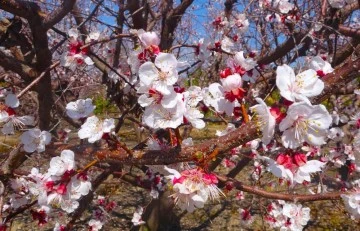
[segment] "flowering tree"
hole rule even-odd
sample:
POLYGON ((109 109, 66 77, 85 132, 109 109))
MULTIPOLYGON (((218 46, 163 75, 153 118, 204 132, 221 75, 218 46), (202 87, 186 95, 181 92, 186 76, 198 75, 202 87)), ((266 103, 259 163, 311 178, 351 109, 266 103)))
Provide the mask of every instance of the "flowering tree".
POLYGON ((359 2, 355 0, 278 0, 238 1, 234 0, 204 1, 185 0, 179 1, 102 0, 84 1, 67 0, 59 1, 33 1, 10 0, 1 2, 0 46, 1 86, 0 126, 4 139, 13 137, 18 142, 1 155, 0 172, 0 231, 8 229, 19 214, 30 214, 40 226, 50 223, 54 230, 73 230, 84 226, 91 230, 100 230, 111 217, 119 201, 114 201, 110 194, 98 195, 98 188, 105 184, 110 176, 119 178, 130 186, 146 189, 152 202, 145 204, 139 202, 132 218, 133 229, 168 230, 180 227, 176 208, 191 213, 205 207, 210 203, 223 203, 227 198, 245 201, 250 197, 252 201, 238 205, 238 220, 242 226, 252 226, 254 221, 262 220, 262 229, 301 230, 316 218, 311 216, 311 202, 323 200, 335 201, 340 200, 355 227, 360 218, 360 123, 359 100, 360 34, 358 30, 359 2), (132 121, 147 137, 131 147, 119 134, 126 121, 132 121), (98 106, 90 94, 85 94, 93 85, 102 90, 103 98, 115 108, 112 114, 95 112, 98 106), (216 123, 225 124, 223 131, 217 131, 215 138, 193 140, 189 129, 204 130, 216 123), (89 217, 86 224, 75 223, 83 216, 89 217), (92 215, 84 214, 91 207, 92 215))

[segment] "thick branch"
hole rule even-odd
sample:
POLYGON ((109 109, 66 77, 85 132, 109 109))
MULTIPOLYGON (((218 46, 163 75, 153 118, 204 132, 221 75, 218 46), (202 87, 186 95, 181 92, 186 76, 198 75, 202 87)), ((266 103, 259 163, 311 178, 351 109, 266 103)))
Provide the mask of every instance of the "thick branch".
POLYGON ((352 12, 358 9, 359 9, 359 1, 357 1, 351 4, 348 4, 340 10, 339 9, 339 14, 341 18, 340 23, 342 23, 346 21, 346 20, 352 12))
POLYGON ((231 11, 232 13, 233 5, 238 1, 236 0, 226 0, 224 4, 225 8, 225 15, 228 19, 230 22, 231 11))
POLYGON ((342 25, 339 25, 338 30, 340 33, 346 36, 352 37, 358 39, 360 39, 360 29, 353 28, 342 25))
POLYGON ((53 12, 44 20, 43 27, 47 29, 51 28, 54 25, 59 22, 71 11, 73 7, 76 2, 76 0, 64 0, 62 6, 57 9, 53 12))
POLYGON ((5 0, 0 2, 0 9, 4 10, 12 14, 28 19, 28 20, 36 14, 38 15, 39 11, 40 13, 40 8, 36 3, 27 1, 17 0, 5 0))
POLYGON ((331 63, 334 68, 344 62, 347 58, 353 54, 353 52, 359 52, 360 48, 359 46, 360 42, 360 39, 352 39, 351 42, 346 45, 340 50, 338 51, 336 56, 331 63))
POLYGON ((293 36, 289 37, 286 42, 279 46, 267 55, 260 58, 258 61, 259 64, 267 65, 281 58, 287 54, 297 45, 303 41, 305 37, 308 33, 308 31, 303 31, 299 32, 295 32, 293 36))
POLYGON ((36 77, 37 73, 34 69, 23 63, 15 58, 8 55, 4 52, 1 49, 0 51, 0 64, 5 70, 9 70, 19 75, 25 80, 29 80, 35 77, 36 77))
POLYGON ((172 9, 172 1, 164 3, 162 7, 162 13, 163 17, 162 21, 161 36, 160 48, 163 50, 166 50, 170 48, 175 38, 174 33, 182 17, 186 10, 193 2, 193 0, 185 0, 181 2, 181 4, 174 9, 172 9))
POLYGON ((138 0, 131 0, 130 2, 129 0, 126 6, 126 7, 129 11, 131 14, 133 24, 133 28, 136 29, 146 29, 145 24, 146 26, 146 22, 144 22, 144 20, 142 12, 140 5, 140 1, 138 0))
POLYGON ((345 87, 348 82, 355 78, 359 76, 359 72, 358 71, 360 68, 360 58, 357 59, 353 61, 350 56, 350 58, 348 58, 344 65, 337 69, 333 72, 323 77, 322 81, 323 80, 325 84, 325 87, 323 91, 319 96, 315 97, 312 101, 313 103, 317 103, 321 102, 334 92, 337 91, 343 87, 345 87))

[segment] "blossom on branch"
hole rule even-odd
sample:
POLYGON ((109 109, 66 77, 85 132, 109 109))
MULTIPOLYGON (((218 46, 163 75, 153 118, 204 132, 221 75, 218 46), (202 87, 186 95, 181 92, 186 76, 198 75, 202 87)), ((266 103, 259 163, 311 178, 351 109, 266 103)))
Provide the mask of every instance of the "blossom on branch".
POLYGON ((176 69, 178 65, 178 61, 176 59, 174 55, 166 53, 160 53, 156 58, 154 63, 150 62, 147 62, 141 65, 139 69, 139 74, 140 82, 141 86, 148 86, 153 85, 154 89, 164 94, 170 94, 171 92, 172 85, 176 83, 178 79, 178 73, 176 69))
POLYGON ((25 151, 30 153, 35 151, 40 152, 46 151, 45 150, 45 145, 49 144, 51 140, 51 135, 49 132, 45 131, 41 131, 40 129, 35 128, 29 130, 25 132, 20 136, 21 142, 24 146, 25 151))
POLYGON ((176 192, 171 196, 175 199, 175 203, 183 210, 187 210, 189 212, 193 212, 197 208, 203 208, 205 203, 209 199, 214 200, 219 198, 222 193, 220 189, 216 185, 218 182, 216 176, 210 173, 206 173, 200 169, 195 169, 185 170, 180 173, 174 169, 171 169, 165 166, 165 170, 166 170, 171 174, 165 177, 171 180, 168 182, 172 185, 172 189, 176 192))
POLYGON ((273 2, 273 6, 279 9, 280 12, 286 14, 290 11, 294 9, 294 4, 290 3, 289 0, 274 0, 273 2))
POLYGON ((310 103, 308 97, 317 96, 323 91, 324 87, 324 82, 317 77, 316 71, 310 69, 303 72, 295 76, 293 69, 289 65, 284 64, 284 65, 278 67, 276 71, 276 84, 280 91, 281 96, 288 100, 293 102, 298 101, 304 101, 310 103))
POLYGON ((113 128, 115 128, 115 123, 114 119, 110 119, 100 120, 95 116, 92 116, 87 118, 85 122, 81 127, 82 128, 78 131, 78 135, 80 139, 84 139, 88 138, 88 142, 93 143, 99 140, 103 137, 104 134, 110 133, 113 128))
POLYGON ((95 107, 92 103, 92 99, 88 98, 86 99, 79 99, 75 101, 71 102, 66 105, 66 112, 69 117, 73 119, 80 119, 88 117, 94 110, 96 106, 95 107))
POLYGON ((257 105, 251 107, 250 110, 254 113, 256 113, 257 124, 263 135, 262 137, 262 141, 264 145, 268 145, 272 139, 274 135, 276 121, 275 117, 271 113, 269 108, 263 100, 259 98, 255 98, 258 103, 257 105))
POLYGON ((321 169, 327 164, 316 160, 309 160, 308 162, 306 155, 301 153, 296 153, 291 155, 283 154, 278 154, 276 161, 275 161, 268 157, 259 157, 269 163, 267 170, 274 174, 277 177, 288 180, 291 184, 294 182, 301 184, 305 181, 307 182, 311 182, 311 176, 310 174, 321 171, 321 169))
MULTIPOLYGON (((64 52, 61 58, 61 65, 65 67, 67 67, 71 70, 74 71, 78 65, 86 64, 89 65, 93 65, 94 63, 90 57, 88 57, 89 49, 89 47, 83 47, 84 43, 81 41, 79 31, 75 28, 73 28, 68 31, 69 37, 69 50, 66 52, 64 52)), ((86 38, 86 42, 88 43, 92 41, 98 40, 100 34, 97 32, 92 32, 94 33, 90 33, 88 37, 86 38)))
POLYGON ((304 142, 306 142, 312 145, 319 146, 325 143, 326 138, 328 129, 332 122, 332 118, 329 113, 323 105, 317 105, 313 106, 305 102, 298 102, 300 103, 295 103, 290 106, 287 112, 287 116, 283 119, 279 125, 280 131, 283 131, 282 138, 282 142, 285 147, 288 148, 294 149, 298 147, 304 142))
POLYGON ((5 103, 4 105, 0 105, 0 123, 4 123, 4 124, 1 130, 4 135, 11 135, 15 133, 15 128, 20 129, 21 129, 25 126, 29 126, 34 125, 35 121, 33 116, 17 116, 16 113, 15 108, 17 108, 20 104, 20 102, 16 95, 7 91, 6 91, 4 95, 6 95, 5 98, 5 103))
POLYGON ((274 228, 280 228, 280 230, 288 231, 301 231, 310 219, 310 208, 301 206, 303 205, 292 203, 287 203, 283 201, 276 202, 271 203, 268 207, 268 213, 269 215, 264 218, 270 226, 274 228))
POLYGON ((309 67, 314 70, 315 70, 318 76, 321 77, 325 76, 325 75, 333 72, 334 70, 331 66, 331 64, 319 56, 314 56, 316 57, 312 57, 309 61, 309 67))
POLYGON ((341 197, 343 199, 346 209, 351 215, 352 218, 355 219, 360 219, 360 192, 358 188, 358 191, 352 193, 346 194, 342 194, 341 197))

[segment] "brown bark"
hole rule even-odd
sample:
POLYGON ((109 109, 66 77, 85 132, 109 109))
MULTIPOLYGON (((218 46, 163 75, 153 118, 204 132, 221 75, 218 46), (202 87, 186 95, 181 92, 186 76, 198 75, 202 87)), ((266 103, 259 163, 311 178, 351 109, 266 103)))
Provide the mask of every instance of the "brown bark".
POLYGON ((171 6, 173 6, 173 1, 171 0, 164 0, 161 9, 162 16, 161 27, 162 25, 161 32, 161 36, 160 49, 162 50, 166 50, 170 49, 172 45, 175 38, 175 31, 182 17, 186 10, 193 2, 193 0, 183 0, 175 9, 171 6))

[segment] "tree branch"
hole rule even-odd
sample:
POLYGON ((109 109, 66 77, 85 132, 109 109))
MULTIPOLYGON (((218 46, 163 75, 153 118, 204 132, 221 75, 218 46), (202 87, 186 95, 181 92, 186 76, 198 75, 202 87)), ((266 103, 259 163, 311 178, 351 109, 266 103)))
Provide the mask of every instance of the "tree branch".
POLYGON ((10 13, 24 18, 29 20, 30 19, 36 14, 37 16, 40 11, 41 11, 39 6, 36 3, 27 1, 17 0, 5 0, 0 2, 0 9, 4 10, 10 13))
POLYGON ((234 187, 239 190, 260 196, 264 198, 280 200, 295 202, 307 202, 311 201, 330 200, 337 200, 341 199, 341 194, 346 194, 342 192, 327 193, 321 194, 285 194, 277 192, 270 192, 260 189, 257 187, 245 185, 242 183, 236 180, 227 177, 221 176, 217 176, 220 181, 225 182, 223 183, 231 182, 234 187))
POLYGON ((353 28, 342 25, 339 25, 338 30, 340 33, 346 36, 352 37, 358 39, 360 39, 360 29, 353 28))
POLYGON ((305 36, 307 36, 308 32, 309 31, 303 31, 299 32, 295 32, 293 36, 289 37, 286 42, 279 46, 267 55, 260 58, 257 62, 260 64, 266 65, 277 60, 281 58, 287 54, 297 45, 302 42, 305 36))
POLYGON ((59 22, 71 11, 73 7, 76 2, 76 0, 64 0, 62 6, 57 9, 54 11, 44 20, 43 25, 44 28, 49 29, 53 26, 59 22))
POLYGON ((37 71, 20 61, 15 58, 8 55, 2 50, 0 50, 0 60, 1 66, 7 70, 9 70, 19 75, 25 80, 27 81, 37 76, 37 71))

